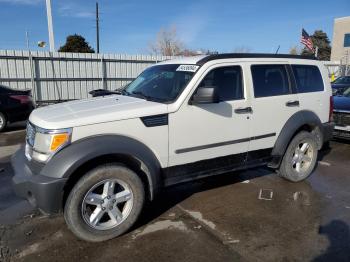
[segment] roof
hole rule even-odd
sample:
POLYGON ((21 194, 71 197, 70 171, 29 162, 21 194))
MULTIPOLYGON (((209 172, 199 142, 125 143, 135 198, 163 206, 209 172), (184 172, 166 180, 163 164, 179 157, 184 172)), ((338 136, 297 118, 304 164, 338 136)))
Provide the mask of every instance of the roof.
POLYGON ((279 58, 298 59, 302 59, 317 60, 317 58, 310 56, 294 55, 284 54, 256 53, 228 53, 224 54, 221 54, 209 55, 196 62, 197 65, 202 65, 209 61, 221 59, 240 58, 279 58))
POLYGON ((197 56, 183 57, 179 57, 174 59, 168 60, 163 61, 157 64, 190 64, 195 64, 199 61, 208 56, 209 55, 199 55, 197 56))
POLYGON ((187 57, 181 57, 161 62, 158 64, 191 64, 202 65, 209 61, 221 59, 240 58, 281 58, 296 59, 300 59, 317 60, 317 58, 310 56, 292 55, 286 54, 282 54, 260 53, 222 53, 224 54, 203 55, 187 57))

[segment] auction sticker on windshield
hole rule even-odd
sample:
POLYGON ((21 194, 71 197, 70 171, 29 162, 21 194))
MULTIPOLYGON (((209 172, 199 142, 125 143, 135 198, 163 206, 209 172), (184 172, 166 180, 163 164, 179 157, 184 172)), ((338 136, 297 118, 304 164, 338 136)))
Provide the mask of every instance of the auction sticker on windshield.
POLYGON ((200 66, 194 65, 181 65, 175 70, 178 71, 192 72, 196 72, 199 67, 200 66))

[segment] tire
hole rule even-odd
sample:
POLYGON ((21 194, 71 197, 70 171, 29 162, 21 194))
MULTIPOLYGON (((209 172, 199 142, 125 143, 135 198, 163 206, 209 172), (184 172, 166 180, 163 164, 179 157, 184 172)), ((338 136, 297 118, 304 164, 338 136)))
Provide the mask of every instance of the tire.
POLYGON ((97 167, 84 175, 75 185, 68 196, 64 209, 64 217, 69 229, 80 239, 91 242, 100 242, 114 238, 126 232, 135 223, 141 212, 145 201, 145 193, 143 183, 136 173, 124 166, 117 164, 110 164, 97 167), (114 184, 113 190, 109 185, 114 184))
POLYGON ((0 111, 0 132, 1 132, 6 128, 7 124, 7 120, 6 116, 2 113, 0 111))
POLYGON ((283 157, 282 162, 278 171, 278 174, 282 177, 292 182, 297 182, 301 181, 305 179, 311 174, 315 167, 317 160, 318 152, 316 139, 313 134, 305 131, 302 131, 295 136, 291 141, 283 157))

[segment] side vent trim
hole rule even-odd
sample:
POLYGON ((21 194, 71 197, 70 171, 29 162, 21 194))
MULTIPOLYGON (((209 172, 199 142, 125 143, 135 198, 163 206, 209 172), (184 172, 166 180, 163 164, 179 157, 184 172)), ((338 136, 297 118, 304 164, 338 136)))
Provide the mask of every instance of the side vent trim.
POLYGON ((143 117, 141 117, 141 119, 143 123, 146 127, 152 127, 159 126, 168 125, 168 114, 161 114, 163 115, 158 115, 143 117))

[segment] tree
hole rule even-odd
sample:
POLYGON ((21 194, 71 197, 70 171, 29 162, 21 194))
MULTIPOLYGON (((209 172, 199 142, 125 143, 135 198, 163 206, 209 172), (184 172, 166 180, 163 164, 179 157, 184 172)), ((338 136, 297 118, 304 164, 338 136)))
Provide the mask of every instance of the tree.
POLYGON ((250 47, 246 46, 239 46, 235 48, 234 47, 233 53, 251 53, 252 49, 250 47))
POLYGON ((60 47, 58 51, 61 52, 66 52, 85 53, 95 53, 94 49, 93 49, 85 39, 85 38, 80 35, 76 34, 72 35, 69 35, 66 39, 66 43, 62 46, 60 47))
MULTIPOLYGON (((318 54, 318 59, 323 60, 330 60, 331 50, 330 41, 326 33, 321 30, 316 30, 313 35, 310 35, 315 49, 317 45, 318 49, 319 47, 318 54)), ((304 48, 302 52, 302 55, 314 55, 311 51, 306 48, 304 48)))
POLYGON ((302 49, 298 46, 292 46, 289 51, 289 54, 294 55, 300 55, 302 53, 302 49))
POLYGON ((182 41, 178 38, 176 28, 177 27, 173 26, 169 28, 161 28, 157 35, 156 39, 151 43, 150 42, 149 48, 151 52, 151 53, 159 55, 169 56, 173 56, 180 55, 186 50, 182 41))

